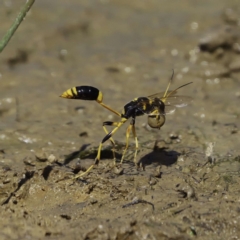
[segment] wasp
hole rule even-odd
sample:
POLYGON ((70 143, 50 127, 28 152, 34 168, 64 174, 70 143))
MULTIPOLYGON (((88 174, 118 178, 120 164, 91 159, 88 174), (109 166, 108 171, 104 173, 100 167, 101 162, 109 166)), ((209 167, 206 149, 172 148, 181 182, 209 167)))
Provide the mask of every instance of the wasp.
POLYGON ((98 149, 97 155, 93 164, 84 172, 74 177, 76 179, 83 176, 90 171, 94 166, 99 164, 103 144, 108 140, 110 140, 113 146, 113 150, 114 164, 116 163, 115 153, 114 151, 115 147, 115 143, 112 137, 123 124, 129 119, 131 119, 126 131, 126 144, 121 159, 120 164, 122 164, 124 157, 129 145, 129 139, 131 131, 135 140, 135 146, 134 163, 137 165, 138 138, 137 138, 135 126, 135 118, 146 114, 148 118, 148 124, 151 128, 155 128, 160 129, 164 125, 167 113, 170 113, 174 111, 176 107, 182 107, 186 106, 190 98, 185 96, 180 96, 176 95, 179 89, 188 85, 192 83, 192 81, 179 87, 174 90, 169 90, 173 77, 174 71, 170 79, 165 92, 161 92, 151 95, 147 97, 141 97, 135 98, 124 106, 122 112, 120 113, 107 105, 103 103, 103 96, 102 92, 98 89, 94 87, 90 86, 79 86, 71 88, 65 91, 60 97, 64 98, 86 100, 95 101, 103 107, 120 117, 120 121, 116 122, 108 121, 103 122, 103 128, 106 134, 100 143, 98 149), (113 126, 114 128, 109 132, 105 126, 113 126))

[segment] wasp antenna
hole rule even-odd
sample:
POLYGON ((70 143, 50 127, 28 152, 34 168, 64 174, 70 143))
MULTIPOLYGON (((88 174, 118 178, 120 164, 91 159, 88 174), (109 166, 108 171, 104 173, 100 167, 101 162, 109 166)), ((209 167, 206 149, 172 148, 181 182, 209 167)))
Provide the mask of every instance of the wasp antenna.
POLYGON ((174 75, 174 69, 172 69, 172 75, 170 79, 166 90, 163 97, 164 99, 167 95, 167 93, 172 82, 174 75))
POLYGON ((172 69, 172 75, 170 80, 172 81, 174 76, 174 69, 172 69))
POLYGON ((190 82, 188 83, 187 83, 177 88, 168 94, 167 94, 166 98, 175 93, 176 93, 176 91, 183 87, 184 87, 194 82, 190 82))

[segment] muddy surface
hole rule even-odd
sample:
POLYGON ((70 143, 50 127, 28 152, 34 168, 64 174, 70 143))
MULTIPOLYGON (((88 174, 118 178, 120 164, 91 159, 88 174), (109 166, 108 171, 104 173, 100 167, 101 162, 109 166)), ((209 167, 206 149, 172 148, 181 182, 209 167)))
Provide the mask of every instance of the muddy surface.
MULTIPOLYGON (((153 0, 147 1, 133 1, 121 0, 111 1, 44 0, 37 1, 0 58, 0 212, 0 239, 205 239, 240 239, 240 177, 239 123, 240 109, 240 12, 236 1, 217 0, 196 2, 188 0, 176 1, 153 0), (129 101, 135 97, 146 96, 165 90, 173 68, 175 72, 172 89, 191 81, 191 85, 181 89, 179 94, 191 96, 193 100, 189 106, 178 109, 172 114, 166 116, 166 122, 159 132, 146 126, 147 117, 136 118, 136 128, 139 141, 138 159, 140 167, 136 168, 133 161, 135 143, 133 138, 122 166, 113 166, 111 142, 104 144, 100 165, 79 180, 72 180, 73 176, 83 171, 94 162, 99 142, 104 136, 101 122, 118 120, 113 114, 94 102, 66 100, 58 97, 62 92, 71 87, 81 85, 92 85, 104 92, 104 102, 118 111, 129 101)), ((2 37, 25 1, 2 1, 0 11, 1 27, 0 32, 2 37)), ((125 142, 126 123, 115 135, 117 163, 120 161, 125 142)))

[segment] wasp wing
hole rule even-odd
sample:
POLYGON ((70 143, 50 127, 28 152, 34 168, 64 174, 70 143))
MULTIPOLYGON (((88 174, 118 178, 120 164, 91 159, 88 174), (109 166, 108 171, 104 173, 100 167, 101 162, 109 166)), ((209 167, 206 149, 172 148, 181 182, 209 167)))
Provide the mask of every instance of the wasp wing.
POLYGON ((173 93, 170 96, 164 97, 163 96, 164 92, 160 92, 152 95, 147 98, 150 98, 152 100, 156 99, 154 98, 159 98, 163 103, 164 101, 165 107, 165 114, 171 114, 175 112, 176 108, 179 108, 184 107, 188 105, 192 102, 192 98, 188 96, 186 96, 176 95, 177 91, 168 91, 173 93))
POLYGON ((176 108, 180 108, 185 107, 191 103, 192 102, 192 98, 188 96, 182 96, 178 95, 176 96, 171 96, 164 98, 160 98, 165 104, 165 113, 167 114, 171 114, 175 112, 176 108))
POLYGON ((178 95, 176 96, 172 96, 166 97, 165 98, 163 97, 159 99, 163 102, 164 102, 165 106, 174 106, 178 108, 184 107, 191 103, 192 101, 192 97, 188 96, 184 96, 178 95))

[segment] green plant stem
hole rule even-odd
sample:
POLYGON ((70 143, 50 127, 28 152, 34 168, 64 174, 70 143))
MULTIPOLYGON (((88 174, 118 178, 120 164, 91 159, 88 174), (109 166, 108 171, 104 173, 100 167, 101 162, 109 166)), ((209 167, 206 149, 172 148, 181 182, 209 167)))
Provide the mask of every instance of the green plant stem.
POLYGON ((0 52, 2 52, 5 47, 8 43, 15 32, 23 20, 29 10, 35 1, 36 0, 27 0, 24 6, 21 10, 14 22, 2 39, 0 42, 0 52))

